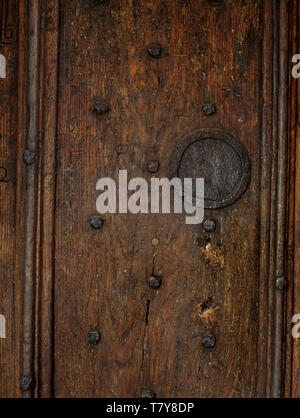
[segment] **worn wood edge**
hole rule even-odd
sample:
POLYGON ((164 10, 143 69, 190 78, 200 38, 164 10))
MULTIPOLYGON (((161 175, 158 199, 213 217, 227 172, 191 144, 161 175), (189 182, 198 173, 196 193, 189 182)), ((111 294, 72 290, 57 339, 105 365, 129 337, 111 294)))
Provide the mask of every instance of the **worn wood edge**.
POLYGON ((268 322, 267 345, 267 376, 266 397, 272 397, 272 383, 274 364, 274 343, 273 339, 274 335, 275 319, 275 293, 274 288, 275 284, 276 244, 276 216, 277 194, 276 188, 278 179, 278 163, 277 159, 278 137, 278 126, 277 122, 278 102, 278 71, 279 27, 279 12, 277 8, 277 0, 272 0, 272 29, 273 33, 272 38, 272 69, 271 73, 272 81, 272 117, 270 122, 272 126, 270 154, 271 162, 270 193, 271 193, 269 223, 270 221, 270 229, 269 244, 270 248, 268 286, 268 322))
MULTIPOLYGON (((290 3, 281 0, 279 11, 279 39, 278 64, 279 62, 278 111, 277 117, 278 125, 278 172, 276 218, 276 249, 275 278, 284 277, 287 281, 287 251, 286 244, 287 240, 288 212, 288 165, 289 113, 289 41, 289 11, 290 3)), ((286 303, 286 292, 278 289, 275 289, 275 299, 274 360, 273 378, 272 397, 278 398, 283 396, 284 362, 284 336, 286 303)))
MULTIPOLYGON (((290 263, 290 276, 293 280, 290 293, 291 303, 291 312, 287 319, 287 341, 288 347, 291 351, 291 356, 287 352, 287 357, 290 362, 291 376, 290 389, 292 398, 300 398, 299 373, 299 340, 293 339, 291 335, 291 329, 293 325, 291 321, 292 315, 300 313, 299 292, 299 285, 300 281, 299 268, 299 229, 300 197, 299 193, 300 177, 300 166, 299 162, 300 148, 300 116, 299 112, 300 94, 300 86, 299 79, 292 80, 292 108, 294 111, 294 117, 291 126, 291 136, 294 143, 294 166, 291 168, 294 169, 294 193, 292 196, 294 204, 293 212, 294 222, 290 229, 292 237, 290 241, 293 248, 292 259, 290 263)), ((295 23, 292 34, 293 44, 292 55, 298 54, 300 46, 300 6, 299 1, 295 0, 295 5, 293 12, 295 23)))
MULTIPOLYGON (((33 393, 34 377, 33 363, 34 355, 34 313, 35 279, 36 274, 35 267, 36 214, 36 201, 37 157, 33 164, 27 165, 23 164, 23 168, 25 180, 24 189, 24 207, 25 211, 24 224, 24 246, 22 267, 23 279, 23 301, 21 363, 21 379, 25 376, 33 380, 30 385, 23 385, 20 383, 23 396, 27 398, 32 397, 33 393)), ((38 148, 38 75, 39 39, 39 18, 40 4, 39 0, 28 0, 27 5, 28 9, 27 40, 27 62, 25 67, 26 77, 26 91, 24 99, 26 110, 26 116, 22 120, 25 131, 24 132, 25 138, 24 142, 27 149, 37 154, 38 148)))
POLYGON ((18 368, 15 397, 22 397, 19 385, 22 369, 22 349, 21 345, 23 332, 22 313, 23 299, 22 301, 23 287, 23 264, 24 220, 23 216, 24 212, 24 184, 25 182, 23 170, 22 155, 25 144, 25 122, 26 118, 25 87, 26 82, 24 69, 27 65, 26 46, 27 20, 27 4, 26 0, 19 0, 18 44, 18 117, 17 121, 18 125, 16 165, 16 205, 15 209, 16 217, 16 238, 15 271, 14 302, 14 314, 18 321, 18 325, 16 338, 16 342, 19 351, 18 358, 18 368))
POLYGON ((269 320, 268 309, 269 287, 268 279, 269 275, 270 259, 270 219, 271 197, 270 181, 271 177, 271 163, 270 154, 272 134, 272 124, 268 123, 272 120, 272 96, 273 92, 272 83, 270 72, 272 73, 272 57, 273 51, 270 47, 273 43, 273 26, 269 24, 273 15, 272 2, 268 1, 263 1, 262 21, 263 33, 261 69, 262 73, 261 87, 262 91, 260 109, 261 119, 260 123, 261 129, 260 154, 260 206, 259 227, 260 241, 259 252, 260 256, 259 307, 259 328, 257 350, 258 367, 257 386, 257 397, 266 397, 267 375, 265 372, 265 366, 267 362, 268 336, 268 328, 269 320))
POLYGON ((36 363, 37 386, 35 396, 45 398, 54 396, 53 379, 54 366, 53 357, 53 349, 54 339, 53 332, 54 322, 53 318, 54 312, 53 306, 54 300, 54 258, 55 236, 55 203, 56 181, 56 147, 57 113, 58 70, 59 50, 59 0, 49 0, 43 7, 41 13, 41 43, 40 66, 41 70, 40 85, 40 109, 39 128, 41 141, 40 152, 40 173, 38 185, 38 193, 39 215, 38 221, 39 245, 37 249, 38 269, 38 284, 36 298, 36 324, 38 331, 36 349, 38 356, 36 363))
POLYGON ((22 393, 23 397, 53 397, 53 310, 54 262, 55 183, 56 147, 58 44, 59 0, 51 0, 44 2, 33 0, 26 2, 22 0, 20 4, 20 20, 24 26, 20 44, 19 67, 19 114, 18 171, 17 213, 20 236, 19 255, 16 261, 16 271, 20 271, 21 277, 20 291, 22 308, 21 343, 21 360, 19 377, 30 376, 33 380, 33 385, 22 393), (22 160, 22 155, 25 148, 36 152, 35 163, 26 167, 22 160), (25 218, 19 215, 25 213, 25 218))
POLYGON ((260 166, 261 171, 260 196, 260 289, 260 331, 258 343, 258 362, 264 364, 264 367, 259 369, 257 386, 261 397, 272 397, 273 387, 274 354, 275 298, 276 231, 276 219, 277 197, 276 188, 278 177, 278 166, 277 157, 278 135, 277 117, 278 101, 278 53, 279 31, 279 17, 277 5, 277 0, 270 1, 265 0, 263 4, 263 49, 262 72, 262 97, 261 112, 262 116, 261 125, 261 135, 262 141, 261 145, 260 166))

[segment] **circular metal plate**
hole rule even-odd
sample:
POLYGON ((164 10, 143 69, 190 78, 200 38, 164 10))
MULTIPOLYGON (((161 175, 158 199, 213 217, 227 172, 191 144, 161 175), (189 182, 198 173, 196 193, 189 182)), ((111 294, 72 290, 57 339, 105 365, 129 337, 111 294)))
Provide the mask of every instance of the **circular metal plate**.
MULTIPOLYGON (((248 153, 244 145, 230 134, 217 129, 202 129, 186 136, 181 143, 175 154, 172 165, 172 176, 182 178, 204 178, 205 202, 205 208, 223 208, 235 202, 245 191, 249 183, 251 170, 248 153)), ((195 189, 193 189, 193 195, 195 198, 195 189)))

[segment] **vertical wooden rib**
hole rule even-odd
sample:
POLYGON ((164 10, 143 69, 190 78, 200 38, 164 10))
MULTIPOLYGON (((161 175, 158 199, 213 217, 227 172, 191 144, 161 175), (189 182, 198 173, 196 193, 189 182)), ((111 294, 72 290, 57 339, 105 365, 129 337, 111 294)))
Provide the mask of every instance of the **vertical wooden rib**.
POLYGON ((277 155, 278 143, 277 145, 278 135, 277 113, 278 105, 278 39, 279 35, 278 28, 279 21, 278 6, 278 0, 272 0, 272 12, 271 16, 272 28, 272 37, 271 46, 272 56, 269 65, 269 70, 272 80, 272 114, 271 123, 272 127, 271 136, 271 143, 269 159, 271 159, 270 194, 270 213, 268 221, 270 224, 269 247, 270 247, 269 264, 268 289, 268 350, 267 387, 266 396, 271 398, 273 391, 274 350, 275 305, 275 289, 274 285, 276 254, 276 219, 277 197, 277 178, 278 174, 277 155))
MULTIPOLYGON (((276 229, 276 249, 275 278, 286 277, 286 244, 287 210, 287 186, 288 182, 287 171, 288 139, 288 73, 289 65, 288 61, 289 53, 289 3, 285 1, 280 1, 279 16, 279 46, 278 63, 279 67, 278 78, 278 111, 277 115, 278 127, 278 171, 277 194, 276 229)), ((277 398, 282 396, 283 379, 283 353, 284 319, 284 308, 285 292, 276 289, 275 302, 275 327, 274 331, 275 335, 273 387, 273 397, 277 398)))
POLYGON ((262 85, 262 114, 261 127, 262 131, 261 156, 261 184, 260 207, 261 214, 260 225, 260 335, 258 347, 258 358, 260 362, 267 361, 267 374, 264 378, 261 372, 258 378, 258 394, 263 393, 263 385, 265 385, 265 396, 278 398, 283 395, 284 346, 285 306, 286 292, 275 288, 276 279, 280 277, 286 277, 286 254, 288 190, 288 140, 289 122, 288 115, 289 81, 289 17, 290 3, 282 0, 264 1, 263 18, 264 35, 263 40, 262 85), (269 302, 264 304, 265 299, 269 302))
MULTIPOLYGON (((22 356, 22 375, 25 376, 33 377, 34 336, 34 305, 35 283, 35 250, 36 228, 36 164, 34 163, 26 167, 25 184, 26 189, 25 196, 25 236, 24 259, 24 278, 23 301, 23 333, 22 356)), ((28 48, 27 81, 27 103, 28 125, 26 144, 27 149, 36 153, 38 148, 38 71, 39 37, 39 0, 28 0, 29 19, 28 28, 28 48)), ((32 397, 32 388, 24 392, 25 397, 32 397)))
MULTIPOLYGON (((293 91, 293 104, 292 108, 294 113, 292 131, 292 136, 295 142, 295 165, 294 163, 295 171, 295 200, 294 213, 295 217, 294 222, 294 234, 293 251, 294 259, 293 272, 292 276, 294 280, 293 285, 292 304, 291 302, 292 309, 291 316, 298 314, 300 313, 300 300, 299 296, 300 292, 300 79, 292 79, 293 91)), ((300 339, 293 339, 290 332, 287 332, 287 339, 289 340, 292 347, 292 365, 291 369, 292 373, 291 386, 291 396, 295 398, 300 398, 300 339)), ((298 54, 300 50, 300 32, 299 28, 300 20, 300 6, 298 0, 295 0, 295 6, 293 10, 293 17, 296 22, 295 23, 293 35, 293 50, 292 55, 298 54)), ((291 317, 290 317, 287 323, 289 328, 293 326, 297 324, 292 322, 291 317)))
POLYGON ((270 208, 270 239, 269 279, 269 295, 268 302, 269 306, 268 311, 269 322, 268 329, 268 362, 267 385, 267 397, 273 397, 274 356, 274 345, 276 341, 274 337, 274 333, 276 318, 275 293, 276 259, 276 230, 277 196, 278 168, 277 154, 278 150, 278 123, 277 119, 278 115, 278 76, 279 28, 279 19, 278 0, 273 0, 272 5, 272 91, 272 115, 271 156, 271 176, 270 191, 271 195, 270 208))
POLYGON ((272 3, 268 0, 263 2, 263 13, 262 17, 263 33, 262 72, 261 131, 260 166, 260 177, 261 181, 260 188, 260 290, 259 294, 260 318, 260 327, 257 359, 259 363, 258 371, 259 375, 257 381, 257 391, 258 397, 266 397, 267 377, 265 371, 265 366, 267 357, 268 337, 268 326, 269 322, 268 307, 267 301, 269 297, 269 278, 270 256, 270 213, 271 195, 270 191, 271 167, 270 151, 272 146, 272 115, 272 58, 273 52, 271 47, 273 39, 273 26, 269 24, 272 19, 272 3))
MULTIPOLYGON (((23 293, 23 274, 24 264, 23 260, 24 224, 24 187, 25 181, 23 169, 22 156, 25 140, 25 117, 26 113, 25 102, 25 84, 26 84, 24 67, 26 68, 26 46, 27 39, 26 34, 27 30, 27 17, 28 5, 25 0, 20 0, 19 5, 18 49, 18 140, 17 153, 16 176, 17 180, 16 185, 16 235, 19 239, 16 239, 15 276, 16 282, 16 290, 14 296, 14 312, 19 318, 19 325, 16 331, 22 336, 23 320, 22 315, 23 293)), ((19 381, 20 375, 23 371, 22 368, 19 369, 16 385, 17 389, 16 396, 21 397, 19 381)), ((22 361, 23 348, 20 343, 18 357, 20 365, 22 361)))
POLYGON ((38 386, 37 395, 44 398, 53 397, 53 296, 54 274, 54 252, 55 200, 55 178, 56 156, 57 89, 58 53, 59 41, 58 37, 59 13, 59 0, 49 0, 44 6, 42 20, 44 29, 41 44, 41 61, 43 65, 43 72, 42 83, 43 91, 41 103, 41 162, 41 176, 39 184, 40 208, 40 266, 39 292, 37 300, 39 336, 38 347, 38 386))

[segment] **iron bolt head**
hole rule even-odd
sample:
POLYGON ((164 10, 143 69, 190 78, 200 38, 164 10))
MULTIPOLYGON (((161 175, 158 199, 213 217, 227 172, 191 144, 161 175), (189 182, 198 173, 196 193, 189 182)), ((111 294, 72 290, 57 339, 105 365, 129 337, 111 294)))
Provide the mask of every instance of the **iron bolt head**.
POLYGON ((104 220, 100 217, 98 216, 94 216, 90 221, 91 227, 98 230, 103 228, 104 220))
POLYGON ((6 179, 7 175, 7 169, 4 167, 0 167, 0 182, 4 181, 6 179))
POLYGON ((98 345, 100 341, 101 338, 100 335, 99 331, 90 331, 88 335, 88 343, 91 345, 98 345))
POLYGON ((216 106, 214 104, 208 103, 204 105, 203 104, 202 108, 205 115, 205 116, 209 116, 215 114, 216 112, 216 106))
POLYGON ((206 219, 203 223, 203 228, 204 232, 214 232, 216 228, 216 221, 212 219, 206 219))
POLYGON ((150 57, 155 58, 156 58, 160 57, 161 53, 161 46, 158 44, 151 44, 148 48, 148 52, 150 57))
POLYGON ((156 398, 156 394, 153 391, 149 390, 142 390, 141 397, 144 398, 156 398))
POLYGON ((94 112, 99 115, 103 115, 109 112, 110 109, 108 104, 104 102, 96 102, 94 105, 94 112))
POLYGON ((159 169, 159 162, 157 161, 149 161, 147 164, 147 169, 149 173, 157 173, 159 169))
POLYGON ((23 154, 23 160, 25 164, 30 165, 34 162, 35 158, 35 154, 34 152, 29 150, 25 150, 23 154))
POLYGON ((33 380, 32 376, 26 375, 20 377, 20 390, 23 391, 27 391, 31 389, 33 389, 34 384, 34 380, 33 380))
POLYGON ((212 335, 205 335, 202 340, 202 344, 204 348, 208 348, 211 349, 215 347, 216 342, 216 338, 212 335))
POLYGON ((148 284, 150 288, 157 289, 161 286, 162 280, 162 278, 160 276, 153 274, 147 279, 148 284))
POLYGON ((287 287, 287 283, 284 277, 280 277, 276 279, 275 288, 279 290, 285 290, 287 287))

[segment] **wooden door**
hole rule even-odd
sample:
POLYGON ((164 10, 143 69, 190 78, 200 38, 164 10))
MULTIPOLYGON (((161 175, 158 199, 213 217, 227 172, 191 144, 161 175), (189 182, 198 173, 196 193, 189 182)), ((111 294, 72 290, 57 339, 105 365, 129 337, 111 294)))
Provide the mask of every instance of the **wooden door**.
POLYGON ((268 0, 173 0, 106 0, 48 0, 1 1, 1 51, 8 61, 6 78, 1 80, 1 235, 0 313, 6 318, 6 338, 0 339, 0 396, 51 397, 299 397, 299 343, 291 336, 292 318, 298 305, 294 255, 297 238, 295 226, 294 181, 297 126, 296 107, 296 81, 291 76, 291 58, 297 51, 298 1, 268 0), (201 225, 186 225, 184 214, 98 214, 96 182, 103 177, 118 178, 119 170, 127 170, 129 178, 140 178, 205 177, 205 218, 201 225))

